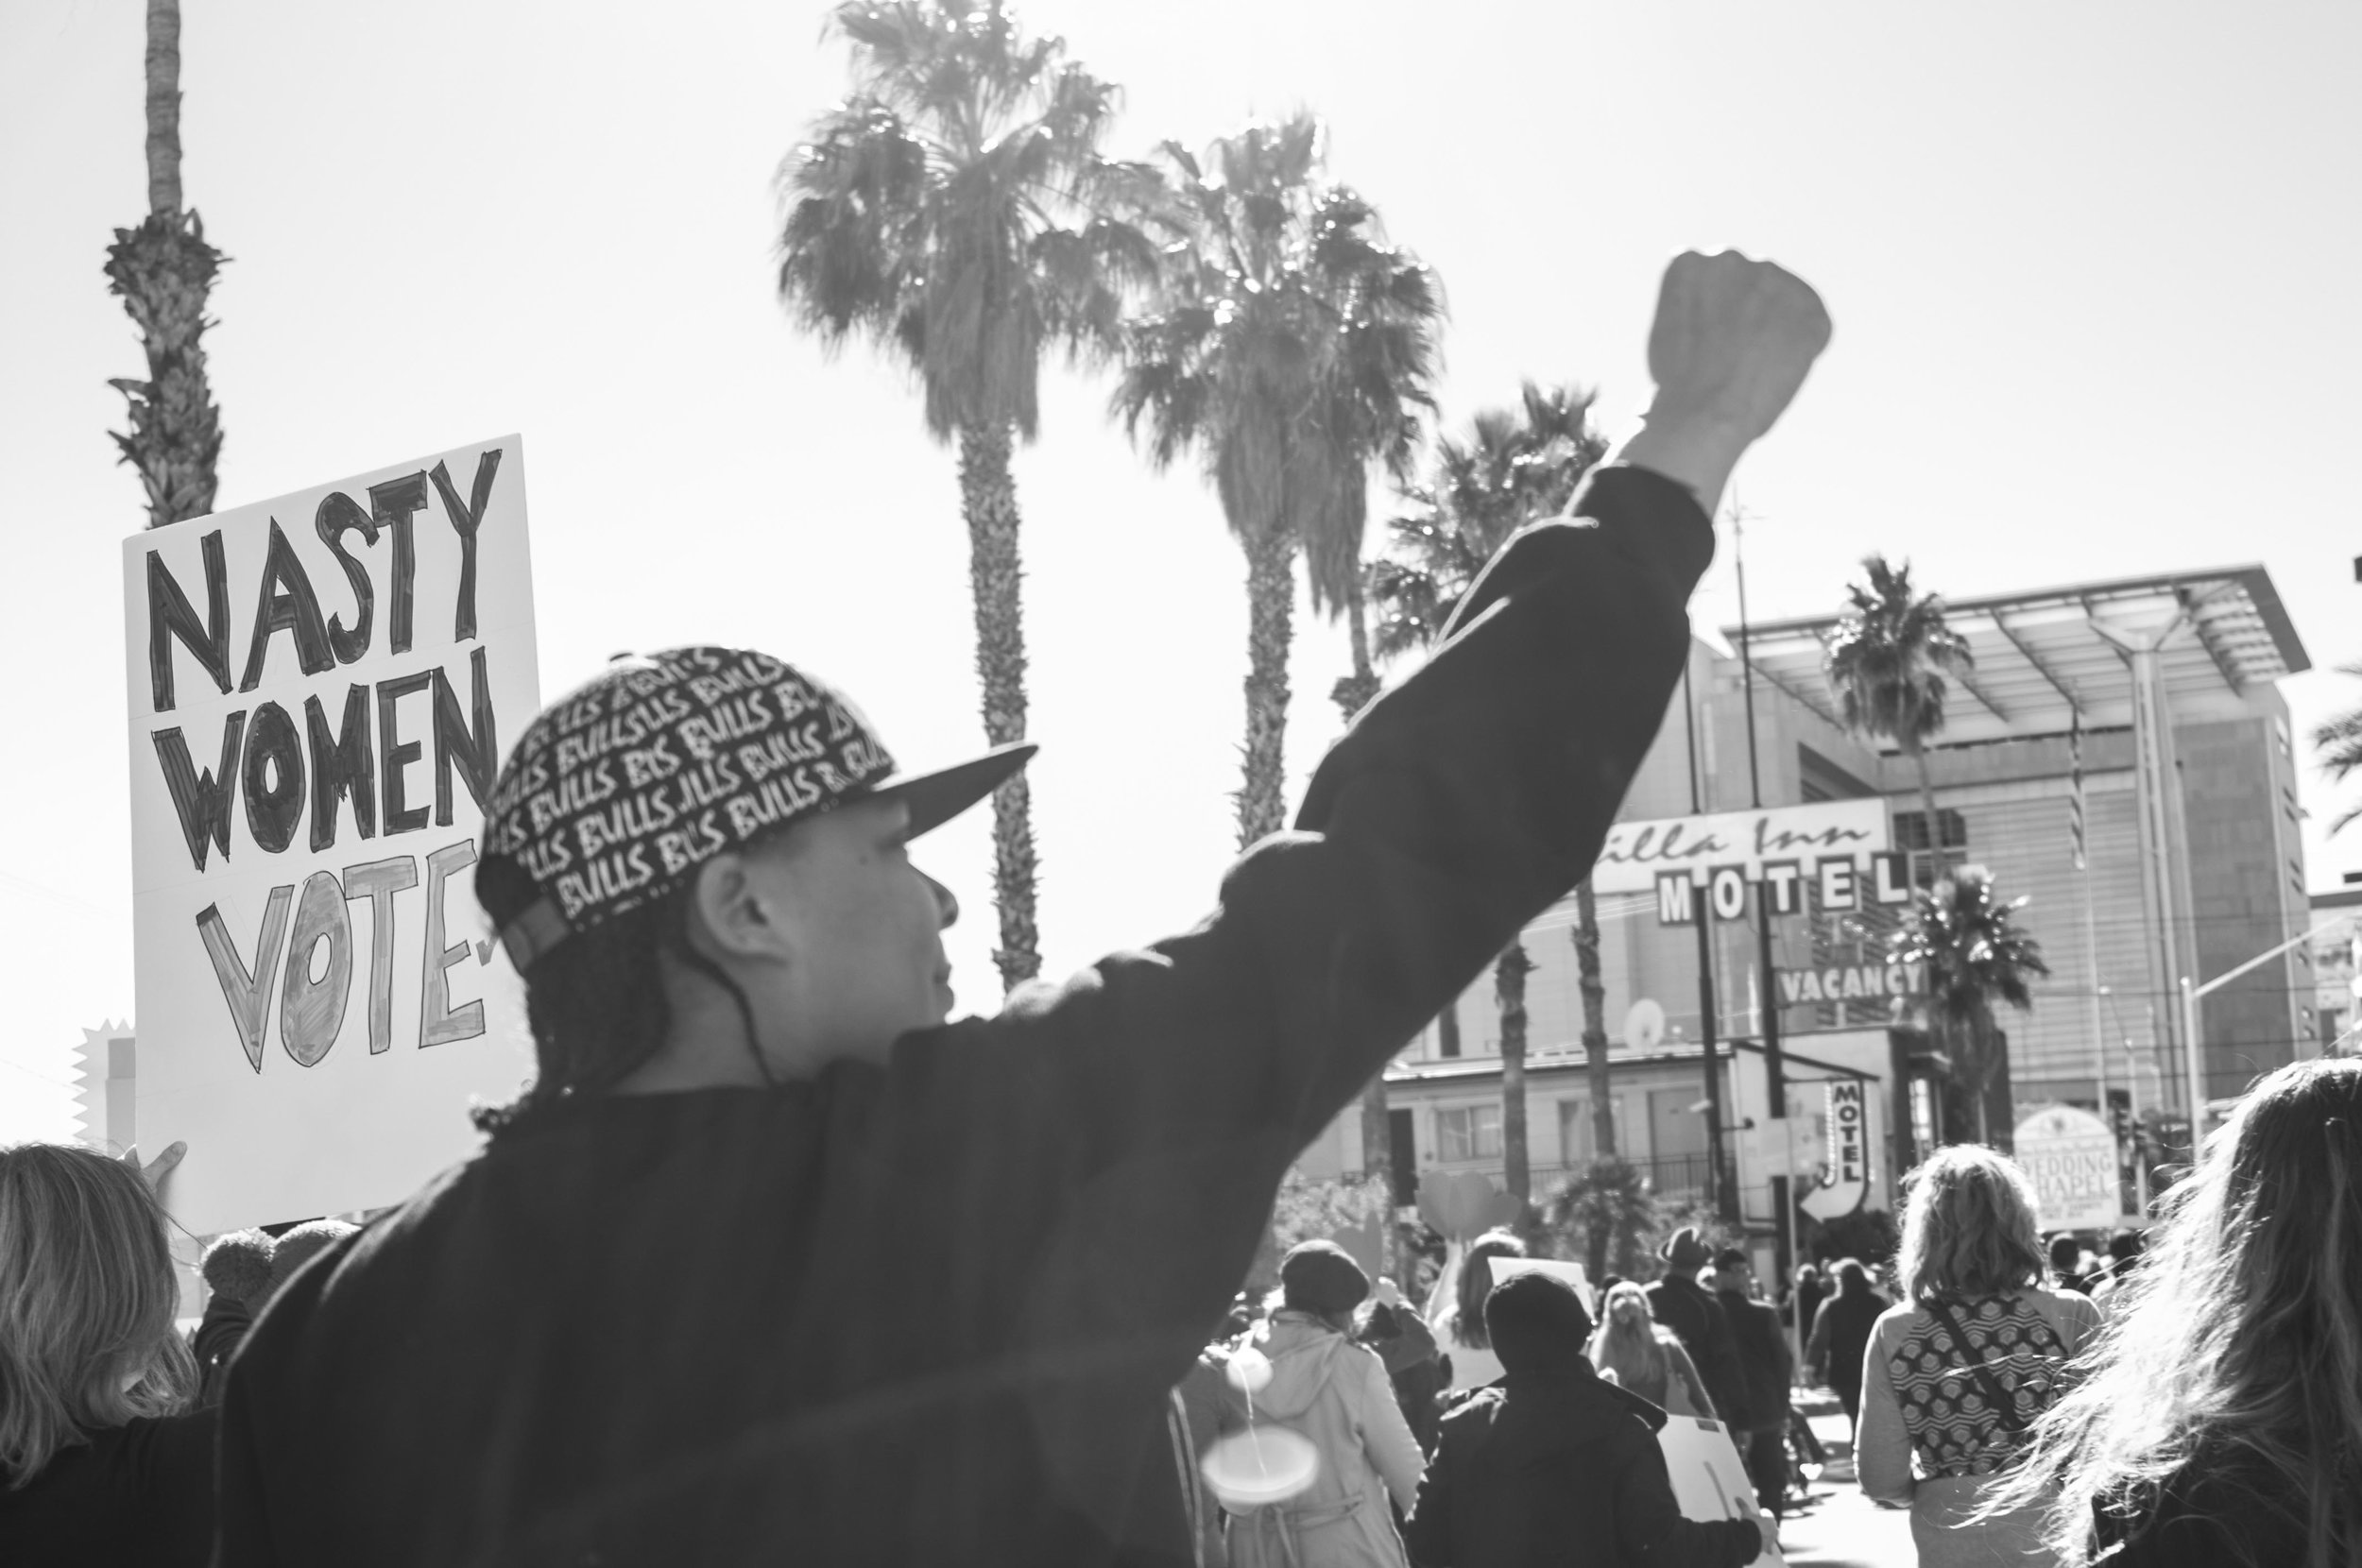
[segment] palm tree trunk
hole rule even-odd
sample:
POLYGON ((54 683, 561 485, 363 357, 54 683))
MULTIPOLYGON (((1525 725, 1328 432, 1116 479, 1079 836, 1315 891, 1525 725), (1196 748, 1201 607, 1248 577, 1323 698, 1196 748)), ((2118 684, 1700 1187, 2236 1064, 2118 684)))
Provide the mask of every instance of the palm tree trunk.
MULTIPOLYGON (((1330 693, 1347 725, 1378 691, 1380 683, 1374 671, 1368 641, 1364 603, 1358 576, 1345 597, 1352 673, 1338 680, 1330 693)), ((1366 1086, 1361 1102, 1365 1175, 1392 1179, 1393 1159, 1389 1093, 1382 1068, 1366 1086)))
POLYGON ((1579 990, 1583 1015, 1583 1042, 1586 1059, 1588 1086, 1593 1122, 1594 1158, 1609 1157, 1617 1153, 1608 1039, 1603 1026, 1604 990, 1600 959, 1600 937, 1595 891, 1587 877, 1576 888, 1578 920, 1571 934, 1577 956, 1579 990))
POLYGON ((1456 997, 1438 1014, 1435 1021, 1438 1032, 1439 1052, 1446 1059, 1456 1059, 1462 1055, 1462 1041, 1458 1013, 1458 998, 1456 997))
POLYGON ((180 22, 178 0, 149 0, 146 8, 145 82, 146 157, 150 213, 178 215, 181 209, 179 72, 180 22))
POLYGON ((116 230, 104 272, 141 332, 149 374, 145 381, 118 377, 110 382, 128 399, 131 430, 113 435, 123 460, 141 472, 152 528, 213 510, 221 437, 217 409, 211 399, 201 338, 210 286, 224 257, 204 240, 200 218, 181 208, 178 0, 149 0, 146 20, 146 154, 150 212, 135 230, 116 230))
POLYGON ((1931 883, 1943 876, 1944 861, 1940 820, 1937 814, 1930 773, 1924 745, 1915 744, 1910 749, 1919 778, 1927 842, 1930 854, 1931 883))
POLYGON ((1239 845, 1241 850, 1285 827, 1284 741, 1289 692, 1287 667, 1292 639, 1296 540, 1291 532, 1277 529, 1272 536, 1251 541, 1245 547, 1248 559, 1249 637, 1250 668, 1244 683, 1246 720, 1241 788, 1238 798, 1239 845))
MULTIPOLYGON (((971 546, 971 587, 984 725, 989 742, 998 745, 1025 739, 1027 716, 1018 511, 1010 463, 1012 436, 1007 424, 971 420, 960 429, 960 477, 963 509, 971 546)), ((1030 820, 1030 792, 1022 772, 1000 787, 994 796, 994 889, 1000 941, 992 956, 1007 991, 1036 977, 1040 967, 1036 916, 1037 864, 1030 820)))
POLYGON ((1518 1202, 1521 1226, 1531 1200, 1531 1173, 1529 1157, 1525 1073, 1528 1018, 1525 997, 1526 976, 1534 968, 1520 941, 1513 941, 1497 961, 1496 977, 1501 1033, 1502 1139, 1504 1186, 1518 1202))

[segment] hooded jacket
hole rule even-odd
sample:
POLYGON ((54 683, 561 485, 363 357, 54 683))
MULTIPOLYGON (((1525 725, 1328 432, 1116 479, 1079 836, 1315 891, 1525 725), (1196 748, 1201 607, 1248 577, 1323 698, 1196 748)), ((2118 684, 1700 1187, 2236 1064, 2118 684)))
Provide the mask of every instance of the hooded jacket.
POLYGON ((1480 1391, 1442 1420, 1439 1442, 1405 1532, 1414 1564, 1427 1568, 1738 1568, 1760 1554, 1761 1531, 1752 1520, 1691 1521, 1681 1516, 1656 1434, 1669 1418, 1655 1406, 1598 1377, 1584 1363, 1570 1357, 1566 1365, 1539 1372, 1511 1372, 1500 1384, 1480 1391))
POLYGON ((1232 1562, 1241 1568, 1282 1562, 1302 1568, 1382 1568, 1406 1562, 1388 1501, 1406 1510, 1413 1501, 1424 1460, 1378 1355, 1310 1315, 1284 1310, 1275 1318, 1260 1348, 1271 1363, 1271 1380, 1249 1400, 1232 1391, 1236 1419, 1286 1426, 1312 1443, 1321 1459, 1310 1489, 1287 1502, 1258 1508, 1234 1522, 1230 1531, 1232 1562), (1292 1534, 1292 1547, 1280 1544, 1292 1534))

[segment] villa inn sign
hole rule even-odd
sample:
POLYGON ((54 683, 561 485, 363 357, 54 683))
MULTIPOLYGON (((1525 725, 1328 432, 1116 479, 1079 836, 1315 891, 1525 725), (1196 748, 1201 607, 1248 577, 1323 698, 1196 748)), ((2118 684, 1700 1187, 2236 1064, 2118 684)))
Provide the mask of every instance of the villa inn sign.
MULTIPOLYGON (((1801 912, 1809 886, 1814 909, 1831 912, 1908 903, 1912 894, 1906 854, 1892 850, 1885 801, 1861 799, 1613 825, 1592 875, 1595 891, 1611 894, 1655 893, 1660 925, 1689 925, 1701 918, 1701 905, 1719 920, 1736 920, 1747 913, 1749 887, 1760 884, 1767 908, 1773 915, 1801 912)), ((1840 971, 1812 975, 1809 995, 1804 975, 1780 977, 1796 982, 1789 1001, 1898 994, 1912 982, 1893 970, 1840 971)))

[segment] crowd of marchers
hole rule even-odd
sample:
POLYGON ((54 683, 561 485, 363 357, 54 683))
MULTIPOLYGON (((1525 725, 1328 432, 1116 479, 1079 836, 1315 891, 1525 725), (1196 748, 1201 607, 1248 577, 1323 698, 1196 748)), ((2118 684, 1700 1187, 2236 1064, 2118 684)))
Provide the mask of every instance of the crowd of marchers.
MULTIPOLYGON (((2029 1183, 2006 1156, 1977 1146, 1944 1149, 1912 1173, 1891 1303, 1859 1261, 1801 1270, 1784 1313, 1756 1297, 1747 1255, 1676 1233, 1653 1283, 1607 1279, 1594 1297, 1544 1271, 1494 1279, 1493 1262, 1526 1253, 1507 1231, 1456 1248, 1423 1308, 1324 1240, 1292 1248, 1269 1298, 1239 1297, 1222 1332, 1172 1391, 1170 1425, 1190 1561, 1206 1568, 1519 1568, 1531 1564, 1680 1564, 1729 1568, 1755 1560, 1779 1519, 1810 1432, 1790 1406, 1791 1382, 1831 1388, 1850 1419, 1858 1484, 1877 1501, 1908 1508, 1922 1568, 1994 1563, 2338 1564, 2355 1495, 2338 1438, 2357 1394, 2353 1325, 2362 1320, 2362 1063, 2341 1060, 2283 1068, 2250 1095, 2171 1200, 2150 1241, 2120 1232, 2096 1269, 2068 1236, 2042 1244, 2029 1183), (1760 1520, 1683 1518, 1655 1434, 1681 1416, 1713 1418, 1731 1434, 1756 1488, 1760 1520), (1300 1452, 1309 1462, 1260 1496, 1257 1485, 1300 1452)), ((295 1273, 353 1227, 334 1221, 222 1236, 203 1254, 209 1304, 194 1332, 180 1331, 164 1216, 138 1165, 70 1146, 25 1145, 0 1154, 0 1540, 13 1561, 205 1563, 213 1552, 215 1426, 224 1376, 248 1326, 295 1273)))

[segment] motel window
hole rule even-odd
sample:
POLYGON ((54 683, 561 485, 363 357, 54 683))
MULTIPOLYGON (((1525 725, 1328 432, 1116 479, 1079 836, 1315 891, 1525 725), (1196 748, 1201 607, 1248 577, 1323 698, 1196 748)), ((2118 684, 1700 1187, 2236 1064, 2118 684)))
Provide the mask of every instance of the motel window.
MULTIPOLYGON (((1923 887, 1934 885, 1935 866, 1924 810, 1895 811, 1893 818, 1894 845, 1909 854, 1913 886, 1923 887)), ((1948 852, 1966 849, 1970 841, 1964 817, 1959 810, 1940 808, 1936 813, 1943 849, 1948 852)), ((1947 855, 1947 864, 1959 865, 1959 858, 1947 855)))
POLYGON ((1501 1153, 1501 1106, 1494 1104, 1440 1108, 1437 1113, 1437 1151, 1439 1160, 1448 1163, 1498 1158, 1501 1153))

